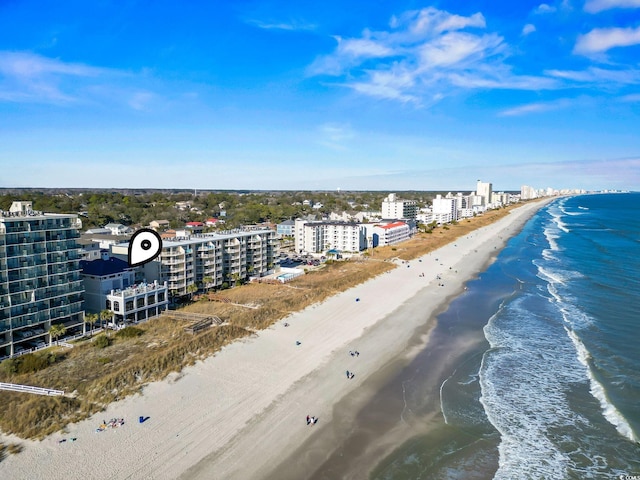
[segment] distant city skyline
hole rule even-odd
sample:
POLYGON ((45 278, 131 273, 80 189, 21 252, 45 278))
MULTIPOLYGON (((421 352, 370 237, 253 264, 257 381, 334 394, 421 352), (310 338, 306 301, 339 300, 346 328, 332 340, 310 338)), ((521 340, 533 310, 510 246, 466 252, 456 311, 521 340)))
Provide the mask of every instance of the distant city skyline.
POLYGON ((166 1, 117 3, 71 1, 59 3, 28 0, 0 3, 0 188, 182 188, 186 189, 447 191, 454 187, 473 191, 478 178, 491 182, 496 190, 514 191, 526 184, 536 188, 640 190, 640 0, 526 1, 419 2, 411 0, 391 2, 329 1, 318 4, 276 1, 194 2, 184 5, 166 1))

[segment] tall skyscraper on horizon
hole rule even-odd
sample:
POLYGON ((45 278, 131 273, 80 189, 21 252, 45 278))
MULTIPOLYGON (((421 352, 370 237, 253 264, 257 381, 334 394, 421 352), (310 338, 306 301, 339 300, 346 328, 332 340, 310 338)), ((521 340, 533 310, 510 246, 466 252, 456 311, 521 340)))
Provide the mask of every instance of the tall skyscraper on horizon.
POLYGON ((477 184, 476 194, 483 197, 484 201, 483 203, 485 206, 491 203, 492 189, 492 184, 488 182, 483 182, 478 179, 477 184))

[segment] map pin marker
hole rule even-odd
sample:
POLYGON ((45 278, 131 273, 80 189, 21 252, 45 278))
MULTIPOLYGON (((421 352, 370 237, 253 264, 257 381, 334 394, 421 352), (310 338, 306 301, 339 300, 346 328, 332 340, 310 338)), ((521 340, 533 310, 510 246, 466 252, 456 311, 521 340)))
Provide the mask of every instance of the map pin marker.
POLYGON ((162 248, 162 240, 160 236, 156 231, 149 229, 140 229, 134 233, 129 242, 128 255, 128 262, 130 267, 146 264, 160 255, 162 248))

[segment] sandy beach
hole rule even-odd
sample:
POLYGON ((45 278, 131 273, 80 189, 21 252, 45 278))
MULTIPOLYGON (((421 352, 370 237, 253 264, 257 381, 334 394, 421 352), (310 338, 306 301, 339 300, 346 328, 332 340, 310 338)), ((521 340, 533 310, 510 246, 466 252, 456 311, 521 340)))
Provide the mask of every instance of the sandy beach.
MULTIPOLYGON (((311 477, 316 468, 327 460, 358 408, 374 393, 375 383, 367 380, 381 378, 400 363, 409 361, 425 344, 438 313, 445 309, 449 301, 464 290, 464 284, 482 271, 503 246, 545 202, 524 204, 505 217, 423 257, 406 263, 397 260, 398 268, 293 315, 247 339, 231 344, 214 356, 167 379, 144 387, 143 393, 110 405, 107 410, 40 442, 20 441, 26 450, 0 462, 0 477, 15 479, 45 478, 50 479, 235 479, 311 477), (99 424, 114 417, 126 419, 122 427, 96 432, 99 424), (318 416, 318 424, 307 426, 306 415, 318 416), (350 408, 335 408, 348 397, 350 408), (354 379, 346 379, 345 370, 354 371, 354 379), (351 349, 361 352, 359 356, 350 356, 351 349), (149 418, 143 423, 137 422, 140 416, 149 418)), ((387 451, 392 445, 378 444, 380 451, 387 451)))

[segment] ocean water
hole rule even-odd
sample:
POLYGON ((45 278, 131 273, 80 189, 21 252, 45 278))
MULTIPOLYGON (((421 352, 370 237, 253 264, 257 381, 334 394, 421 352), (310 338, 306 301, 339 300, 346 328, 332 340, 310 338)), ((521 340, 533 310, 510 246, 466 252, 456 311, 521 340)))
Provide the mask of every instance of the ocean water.
POLYGON ((512 238, 493 264, 438 318, 437 330, 444 331, 462 323, 484 335, 486 341, 467 354, 440 386, 442 423, 425 435, 417 436, 380 463, 371 477, 379 479, 562 479, 617 478, 621 475, 640 475, 640 273, 640 193, 585 195, 557 199, 540 210, 516 237, 512 238))

